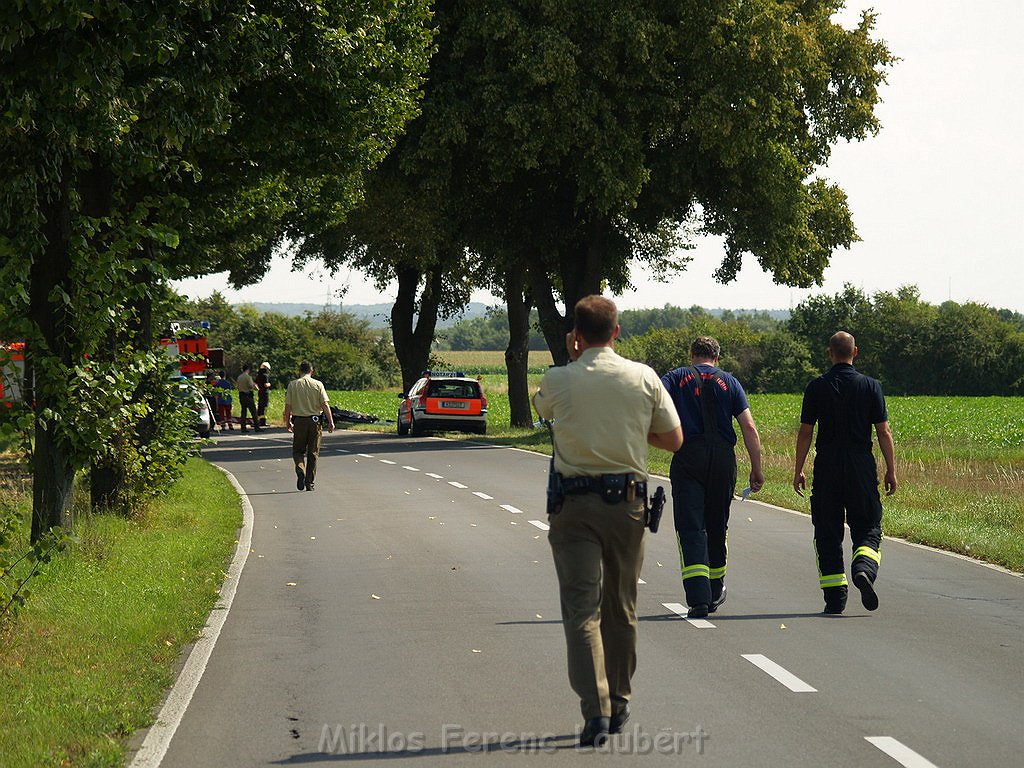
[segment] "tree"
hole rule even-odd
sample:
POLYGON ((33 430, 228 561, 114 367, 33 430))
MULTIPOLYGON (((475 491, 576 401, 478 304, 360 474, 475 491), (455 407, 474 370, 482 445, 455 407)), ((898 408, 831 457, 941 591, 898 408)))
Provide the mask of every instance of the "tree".
MULTIPOLYGON (((13 287, 0 336, 26 339, 35 408, 33 537, 64 520, 75 472, 94 453, 97 443, 81 441, 82 419, 70 431, 61 420, 71 413, 68 393, 82 386, 81 359, 90 358, 89 376, 108 363, 93 354, 104 341, 125 336, 137 348, 111 370, 126 369, 147 344, 150 285, 160 285, 169 265, 176 277, 229 266, 237 283, 261 274, 257 257, 309 225, 338 219, 356 200, 362 172, 381 158, 413 108, 413 96, 427 56, 426 1, 390 0, 371 8, 335 0, 319 0, 301 5, 167 2, 159 4, 72 2, 20 3, 0 21, 0 177, 0 276, 13 287), (134 334, 110 333, 115 318, 136 323, 134 334), (167 255, 181 244, 180 259, 167 255)), ((125 403, 140 384, 121 381, 118 392, 125 403)))
POLYGON ((658 271, 684 266, 677 247, 681 226, 724 237, 727 251, 717 276, 725 283, 735 277, 747 252, 782 283, 805 286, 819 282, 832 252, 857 238, 844 194, 838 187, 814 176, 839 138, 862 139, 880 127, 873 113, 879 86, 893 60, 884 44, 870 39, 875 17, 866 13, 855 30, 845 30, 831 21, 837 2, 745 2, 623 3, 619 0, 558 1, 527 7, 511 2, 481 4, 450 0, 436 4, 440 38, 423 113, 430 126, 423 132, 452 170, 450 183, 470 246, 487 254, 488 232, 513 233, 516 252, 504 261, 526 277, 554 358, 564 362, 563 336, 574 301, 588 293, 628 290, 630 262, 645 261, 658 271))

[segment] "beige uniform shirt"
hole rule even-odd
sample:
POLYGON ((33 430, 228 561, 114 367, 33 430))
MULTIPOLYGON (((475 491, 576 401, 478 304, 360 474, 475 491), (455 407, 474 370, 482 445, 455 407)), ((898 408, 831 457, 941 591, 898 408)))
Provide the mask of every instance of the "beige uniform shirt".
POLYGON ((322 383, 309 375, 305 375, 289 383, 286 391, 285 404, 290 407, 293 415, 298 416, 311 416, 321 414, 329 402, 327 393, 322 383))
POLYGON ((241 393, 251 393, 254 391, 255 385, 251 376, 247 373, 243 372, 237 378, 235 382, 236 389, 241 393))
POLYGON ((565 476, 596 476, 608 473, 631 473, 647 478, 648 433, 672 432, 680 423, 678 414, 657 373, 648 366, 621 357, 611 347, 593 347, 584 351, 578 360, 563 367, 549 368, 534 399, 535 409, 542 417, 553 422, 555 445, 555 470, 565 476))

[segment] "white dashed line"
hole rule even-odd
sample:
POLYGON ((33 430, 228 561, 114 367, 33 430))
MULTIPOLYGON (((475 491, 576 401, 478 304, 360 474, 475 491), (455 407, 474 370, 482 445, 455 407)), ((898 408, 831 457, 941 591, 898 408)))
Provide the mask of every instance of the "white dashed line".
POLYGON ((664 607, 680 616, 693 626, 700 629, 709 629, 717 627, 713 623, 704 619, 693 619, 687 618, 687 614, 688 610, 686 606, 680 603, 662 603, 664 607))
POLYGON ((477 491, 472 494, 484 500, 493 500, 493 497, 485 493, 477 491))
POLYGON ((762 654, 742 654, 742 658, 746 659, 789 689, 794 692, 816 692, 817 690, 762 654))
POLYGON ((644 585, 648 583, 647 582, 641 578, 639 578, 637 583, 640 585, 644 585))
POLYGON ((426 476, 436 479, 445 479, 441 475, 434 473, 425 473, 426 476))
POLYGON ((411 471, 416 472, 421 471, 417 468, 410 466, 404 466, 401 468, 411 471))
POLYGON ((367 454, 363 453, 359 453, 358 456, 366 458, 374 458, 374 456, 367 454))
POLYGON ((383 463, 389 465, 394 465, 397 463, 396 462, 384 459, 379 459, 380 463, 383 463))
POLYGON ((548 531, 550 528, 548 524, 543 522, 539 520, 529 520, 528 522, 532 525, 543 531, 548 531))
POLYGON ((522 510, 510 505, 504 504, 499 507, 513 514, 523 514, 522 510))
POLYGON ((906 768, 937 768, 936 765, 892 737, 880 736, 876 737, 865 737, 866 741, 872 744, 906 768))
POLYGON ((346 449, 342 449, 338 448, 337 447, 336 452, 343 453, 350 453, 350 451, 346 449))
POLYGON ((449 483, 448 484, 456 488, 462 489, 466 489, 468 486, 465 485, 455 481, 449 481, 449 483))

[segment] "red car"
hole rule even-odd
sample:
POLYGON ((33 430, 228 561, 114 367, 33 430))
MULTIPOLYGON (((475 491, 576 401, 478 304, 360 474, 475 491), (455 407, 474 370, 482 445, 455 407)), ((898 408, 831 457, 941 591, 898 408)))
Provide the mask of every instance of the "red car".
POLYGON ((417 436, 429 430, 455 430, 485 434, 487 422, 487 400, 477 379, 466 377, 462 372, 448 373, 427 371, 413 386, 407 394, 399 394, 403 399, 397 413, 397 431, 399 435, 411 434, 417 436))

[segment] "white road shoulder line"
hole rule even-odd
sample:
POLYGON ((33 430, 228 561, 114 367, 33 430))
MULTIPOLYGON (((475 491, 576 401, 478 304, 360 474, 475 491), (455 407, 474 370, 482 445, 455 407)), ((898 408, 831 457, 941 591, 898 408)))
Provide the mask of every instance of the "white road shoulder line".
POLYGON ((528 522, 532 525, 543 531, 547 531, 551 528, 548 524, 538 520, 529 520, 528 522))
POLYGON ((482 492, 477 491, 472 494, 484 500, 493 500, 494 497, 482 492))
POLYGON ((894 738, 885 736, 878 736, 874 737, 865 737, 866 741, 872 744, 906 768, 938 768, 935 764, 931 762, 894 738))
POLYGON ((456 488, 462 489, 466 489, 468 486, 464 485, 464 484, 454 481, 449 481, 448 484, 456 488))
POLYGON ((707 629, 716 628, 716 625, 705 619, 692 619, 687 617, 688 610, 686 606, 680 603, 662 603, 663 606, 683 618, 694 627, 700 629, 707 629))
POLYGON ((227 477, 241 498, 243 522, 235 552, 226 574, 218 603, 211 613, 199 638, 195 643, 179 675, 141 746, 130 763, 129 768, 155 768, 159 766, 198 686, 231 607, 241 573, 250 550, 254 518, 252 507, 244 490, 232 474, 223 468, 218 467, 227 477))
POLYGON ((817 690, 762 654, 742 654, 743 658, 749 661, 770 676, 794 692, 817 692, 817 690))
POLYGON ((523 511, 511 505, 503 504, 499 507, 513 514, 522 514, 523 511))

